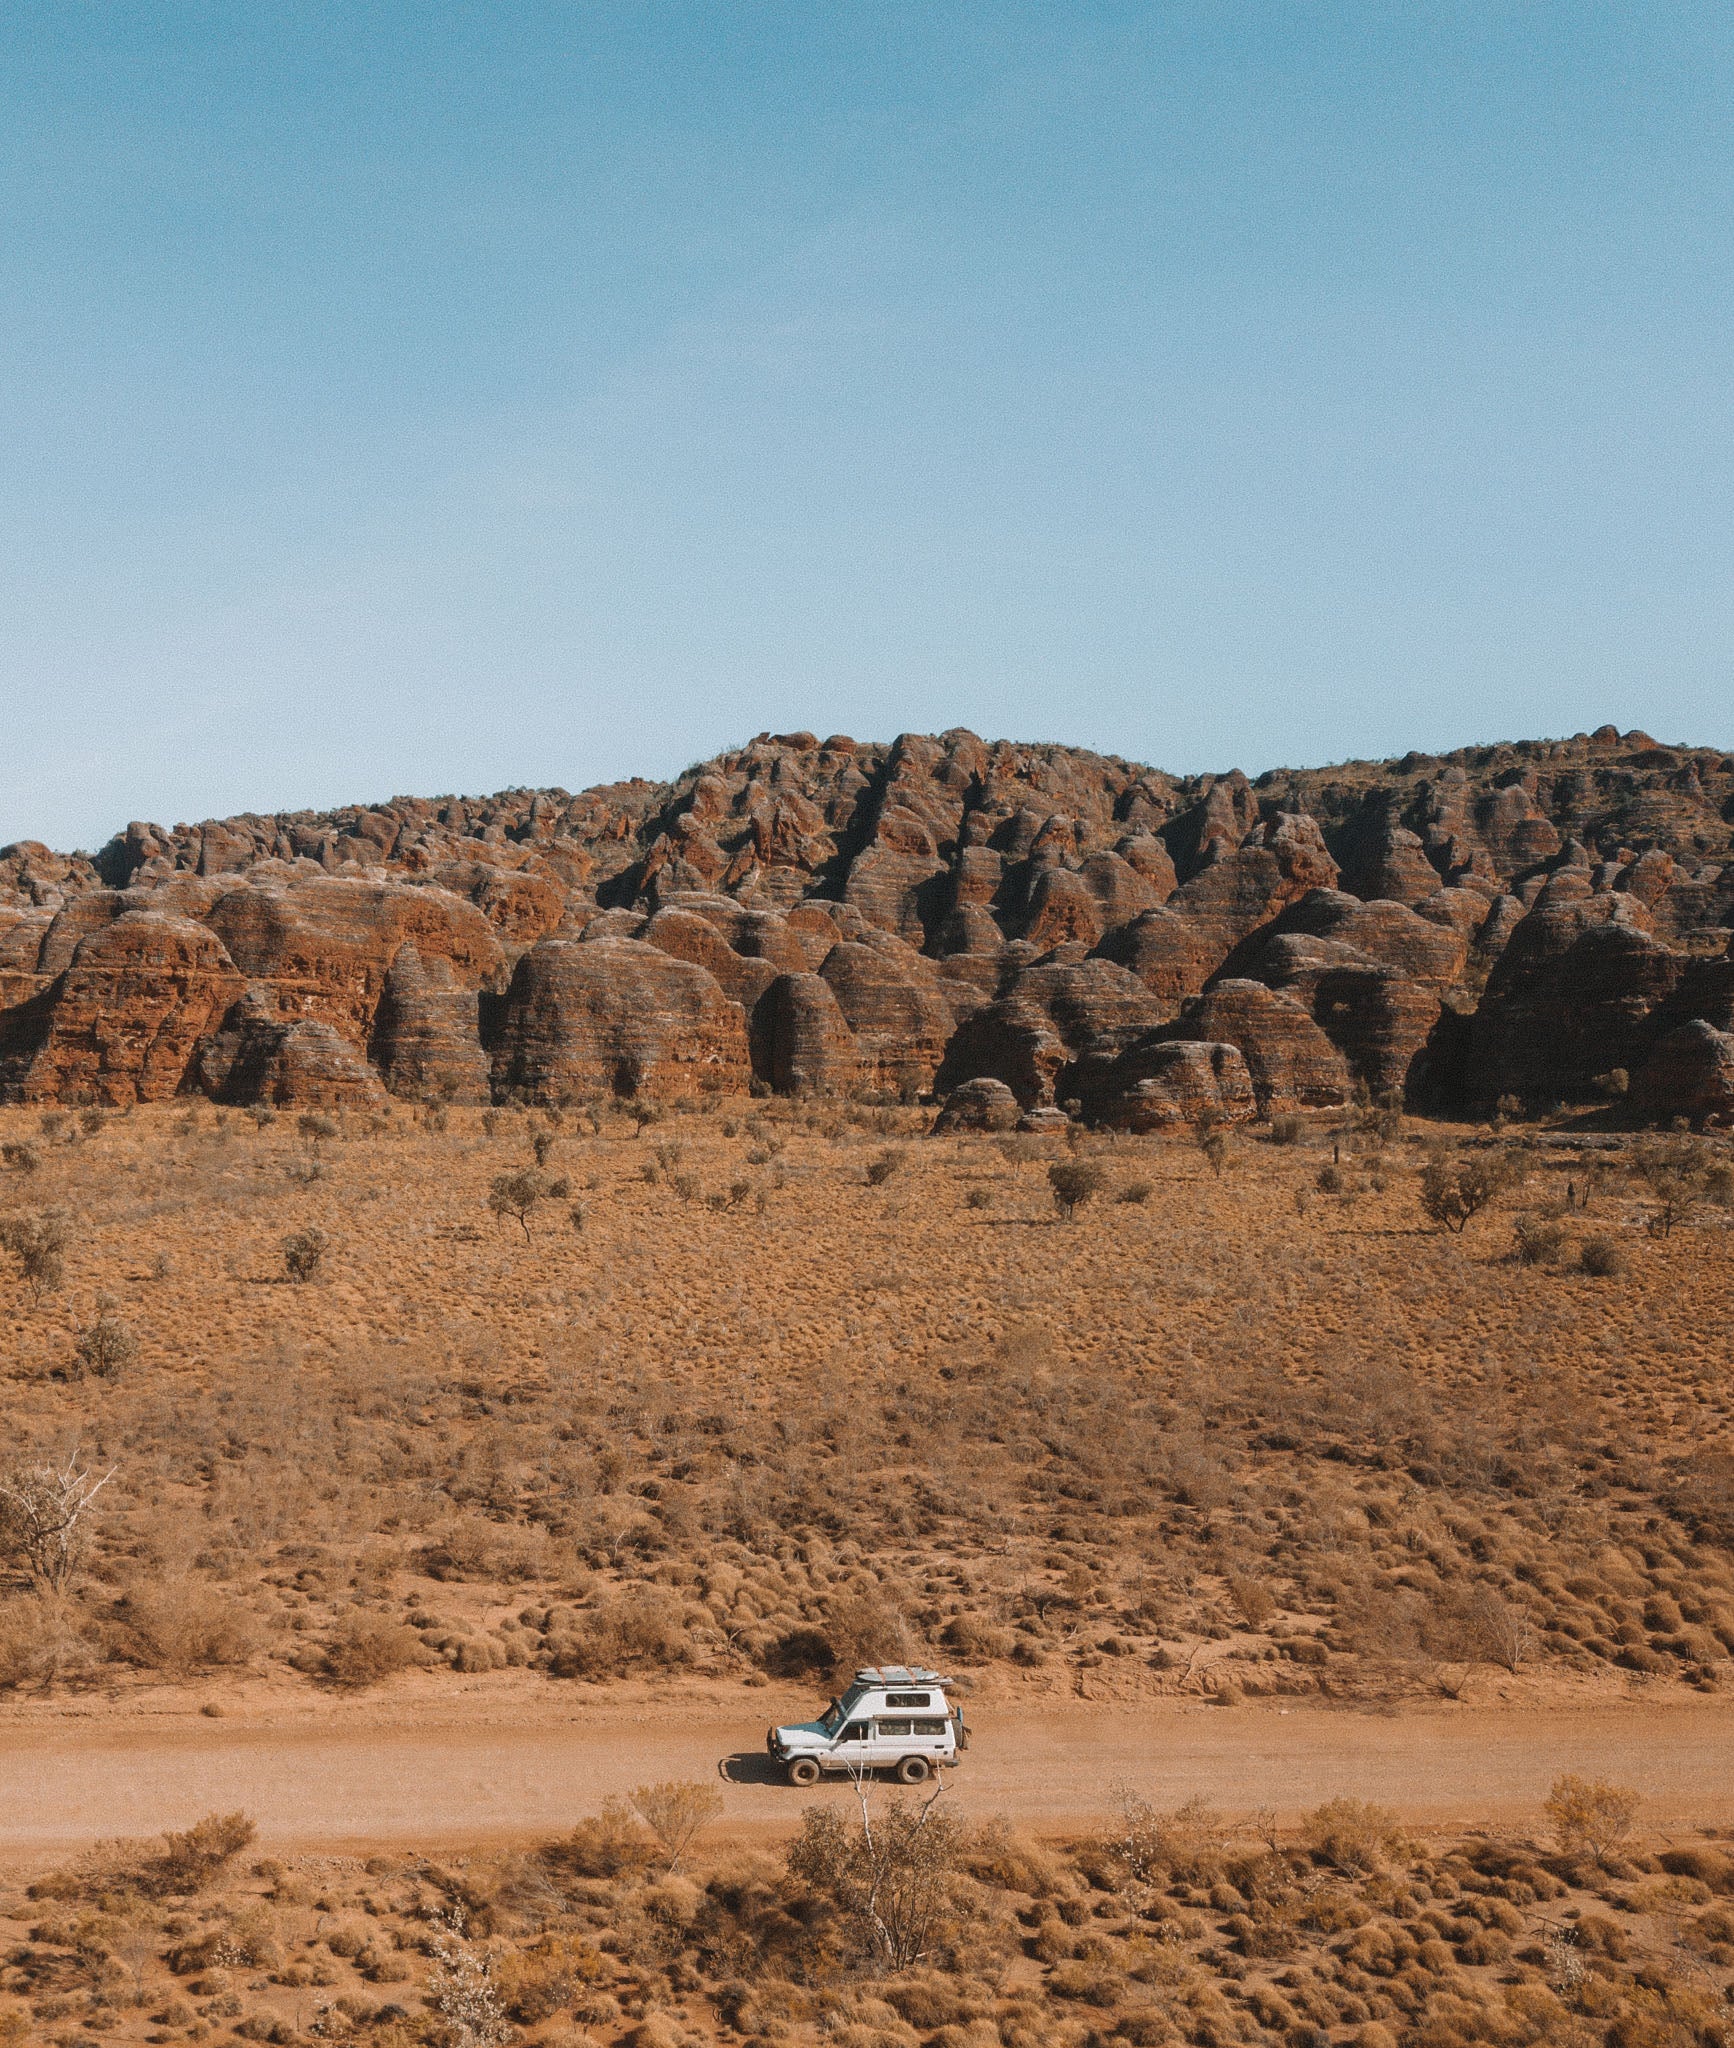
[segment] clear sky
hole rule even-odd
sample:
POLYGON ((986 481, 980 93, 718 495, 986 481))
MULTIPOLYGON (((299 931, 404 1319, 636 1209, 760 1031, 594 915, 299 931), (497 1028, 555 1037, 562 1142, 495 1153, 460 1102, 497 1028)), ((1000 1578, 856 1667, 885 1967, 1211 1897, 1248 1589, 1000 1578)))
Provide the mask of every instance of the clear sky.
POLYGON ((1663 736, 1734 744, 1734 11, 1696 0, 1058 4, 348 0, 9 0, 0 17, 0 835, 94 847, 124 822, 663 773, 768 727, 875 736, 948 727, 1088 744, 1180 770, 1269 766, 1637 723, 1663 736))

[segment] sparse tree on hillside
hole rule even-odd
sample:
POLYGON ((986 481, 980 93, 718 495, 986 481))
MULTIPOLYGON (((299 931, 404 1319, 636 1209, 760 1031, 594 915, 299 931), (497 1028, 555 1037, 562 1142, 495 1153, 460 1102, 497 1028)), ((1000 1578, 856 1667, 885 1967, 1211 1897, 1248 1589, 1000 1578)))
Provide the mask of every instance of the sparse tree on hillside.
POLYGON ((1098 1161, 1087 1159, 1068 1159, 1049 1164, 1048 1179, 1055 1204, 1064 1218, 1071 1220, 1079 1209, 1101 1192, 1106 1180, 1104 1170, 1098 1161))
POLYGON ((304 1284, 314 1279, 329 1249, 329 1239, 324 1231, 315 1226, 308 1226, 284 1239, 283 1250, 287 1272, 293 1281, 304 1284))
POLYGON ((1682 1134, 1646 1142, 1635 1149, 1631 1164, 1655 1203, 1649 1224, 1652 1234, 1666 1238, 1703 1203, 1734 1206, 1734 1166, 1703 1141, 1682 1134))
POLYGON ((0 1218, 0 1246, 18 1258, 22 1278, 30 1285, 35 1300, 58 1289, 64 1279, 65 1253, 70 1234, 64 1213, 52 1210, 0 1218))
POLYGON ((83 1554, 88 1540, 88 1517, 98 1496, 115 1475, 115 1466, 98 1476, 92 1468, 81 1465, 76 1447, 60 1465, 49 1463, 12 1469, 0 1477, 0 1554, 12 1557, 40 1590, 62 1592, 83 1554))
POLYGON ((529 1217, 548 1191, 541 1174, 531 1169, 518 1169, 493 1176, 488 1199, 489 1210, 501 1220, 516 1219, 522 1230, 527 1244, 530 1240, 529 1217))
POLYGON ((1508 1153, 1496 1150, 1457 1160, 1442 1152, 1435 1153, 1422 1167, 1418 1196, 1424 1215, 1452 1233, 1461 1233, 1469 1221, 1516 1179, 1515 1167, 1508 1153))

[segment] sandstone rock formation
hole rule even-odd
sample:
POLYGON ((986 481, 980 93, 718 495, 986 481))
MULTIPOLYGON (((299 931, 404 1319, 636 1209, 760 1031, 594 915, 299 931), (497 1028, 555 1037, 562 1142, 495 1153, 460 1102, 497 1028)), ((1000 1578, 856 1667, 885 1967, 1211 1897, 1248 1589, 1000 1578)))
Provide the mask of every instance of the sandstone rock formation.
POLYGON ((1243 1056, 1260 1116, 1343 1106, 1353 1094, 1354 1078, 1347 1061, 1302 1003, 1257 981, 1228 979, 1215 982, 1209 992, 1188 1006, 1181 1021, 1171 1028, 1174 1038, 1235 1046, 1243 1056))
POLYGON ((1612 894, 1539 905, 1519 924, 1494 968, 1473 1023, 1469 1087, 1483 1101, 1510 1093, 1529 1100, 1579 1097, 1592 1093, 1597 1077, 1616 1069, 1635 1070, 1643 1064, 1653 1038, 1652 1015, 1672 992, 1686 962, 1649 931, 1644 908, 1628 895, 1612 894))
POLYGON ((1734 1035, 1696 1019, 1663 1034, 1632 1082, 1632 1106, 1647 1119, 1666 1124, 1682 1118, 1695 1128, 1734 1126, 1734 1035))
POLYGON ((806 971, 776 976, 755 1005, 752 1020, 752 1054, 755 1073, 779 1093, 792 1095, 847 1094, 860 1083, 861 1059, 857 1041, 828 982, 819 974, 806 971))
POLYGON ((53 1101, 78 1097, 114 1105, 169 1099, 184 1087, 200 1046, 241 992, 242 980, 218 938, 202 924, 148 910, 128 910, 79 939, 43 1010, 43 1036, 23 1075, 21 1093, 26 1100, 53 1101))
POLYGON ((746 1092, 751 1081, 745 1014, 703 968, 678 960, 642 940, 606 938, 595 942, 545 938, 520 959, 509 988, 492 1061, 494 1089, 544 1103, 612 1094, 653 1098, 746 1092))
POLYGON ((1138 1133, 1175 1131, 1197 1126, 1205 1116, 1224 1123, 1244 1122, 1258 1113, 1254 1088, 1240 1051, 1231 1044, 1149 1037, 1132 1044, 1112 1060, 1088 1066, 1078 1077, 1086 1116, 1108 1127, 1138 1133))
MULTIPOLYGON (((1347 1078, 1449 1104, 1593 1094, 1596 1076, 1623 1065, 1635 1078, 1682 1026, 1734 1027, 1734 757, 1606 728, 1571 739, 1295 771, 1178 778, 1113 757, 952 732, 879 742, 764 734, 675 780, 431 799, 162 827, 135 821, 91 859, 23 841, 0 850, 0 1095, 126 1102, 184 1088, 361 1097, 377 1075, 397 1093, 475 1100, 487 1093, 781 1089, 922 1093, 997 1078, 1029 1109, 1052 1103, 1154 1031, 1176 1044, 1233 1044, 1261 1104, 1328 1104, 1347 1078)), ((1666 1058, 1629 1099, 1635 1111, 1670 1099, 1666 1058)), ((1164 1055, 1164 1073, 1191 1074, 1189 1055, 1164 1055)))
POLYGON ((1005 1132, 1013 1130, 1019 1123, 1021 1111, 1017 1098, 1004 1082, 988 1077, 981 1077, 961 1084, 947 1096, 932 1126, 933 1136, 955 1131, 1005 1132))
POLYGON ((1026 1109, 1067 1099, 1061 1079, 1079 1060, 1104 1058, 1163 1020, 1162 1009, 1133 974, 1107 961, 1095 958, 1066 959, 1060 954, 1015 972, 1004 995, 964 1021, 954 1036, 938 1081, 946 1089, 983 1075, 1002 1081, 1026 1109))

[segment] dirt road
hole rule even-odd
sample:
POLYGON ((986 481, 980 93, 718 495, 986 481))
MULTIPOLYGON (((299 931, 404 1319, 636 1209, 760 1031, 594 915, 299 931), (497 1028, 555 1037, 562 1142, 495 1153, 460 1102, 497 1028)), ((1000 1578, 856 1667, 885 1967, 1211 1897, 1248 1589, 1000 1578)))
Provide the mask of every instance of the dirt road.
MULTIPOLYGON (((177 1718, 165 1725, 54 1724, 0 1728, 0 1856, 14 1866, 98 1837, 147 1834, 215 1809, 248 1808, 272 1848, 477 1843, 556 1832, 635 1784, 666 1777, 719 1777, 728 1825, 746 1832, 780 1831, 812 1797, 770 1780, 761 1750, 765 1715, 744 1698, 739 1709, 712 1704, 578 1711, 561 1720, 453 1723, 382 1715, 314 1725, 177 1718)), ((1341 1793, 1379 1801, 1418 1825, 1532 1820, 1552 1778, 1564 1769, 1609 1777, 1643 1792, 1649 1824, 1734 1823, 1734 1708, 1719 1704, 1513 1712, 1473 1709, 1385 1716, 1313 1709, 1195 1707, 1177 1704, 1133 1711, 1083 1705, 1070 1712, 981 1709, 970 1754, 947 1788, 969 1812, 1054 1831, 1087 1826, 1107 1809, 1113 1786, 1130 1783, 1164 1806, 1198 1793, 1230 1813, 1270 1807, 1287 1816, 1341 1793)))

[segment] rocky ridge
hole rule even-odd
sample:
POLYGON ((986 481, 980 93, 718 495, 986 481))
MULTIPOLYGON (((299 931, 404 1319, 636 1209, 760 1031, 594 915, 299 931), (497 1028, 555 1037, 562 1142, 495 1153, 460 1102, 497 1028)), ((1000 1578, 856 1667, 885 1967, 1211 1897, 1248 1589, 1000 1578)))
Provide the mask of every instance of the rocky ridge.
POLYGON ((0 849, 0 1092, 12 1100, 131 1103, 196 1089, 223 1101, 330 1106, 396 1095, 461 1100, 880 1090, 912 1099, 996 1080, 1026 1116, 1060 1106, 1129 1129, 1329 1107, 1363 1088, 1445 1107, 1617 1097, 1648 1120, 1734 1121, 1734 756, 1603 728, 1591 735, 1324 769, 1184 778, 1072 748, 985 741, 963 730, 872 744, 801 733, 761 737, 666 784, 635 780, 571 794, 556 788, 160 827, 137 822, 88 859, 27 842, 0 849))

